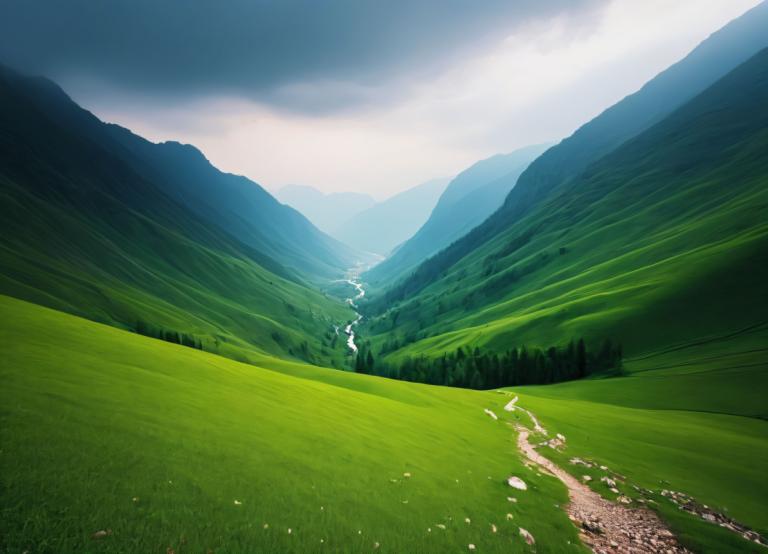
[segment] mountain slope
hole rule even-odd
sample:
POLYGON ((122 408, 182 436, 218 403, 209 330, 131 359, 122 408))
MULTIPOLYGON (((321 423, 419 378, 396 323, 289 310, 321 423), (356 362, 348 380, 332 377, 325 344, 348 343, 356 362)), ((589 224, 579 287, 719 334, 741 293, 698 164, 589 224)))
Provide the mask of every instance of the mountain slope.
POLYGON ((46 81, 24 78, 5 70, 0 73, 0 210, 0 292, 125 328, 136 329, 140 321, 156 330, 193 335, 207 349, 242 358, 259 351, 338 363, 344 352, 323 344, 333 324, 349 318, 349 310, 303 285, 300 277, 273 258, 239 241, 174 200, 165 192, 167 183, 158 184, 137 171, 125 161, 126 153, 110 151, 113 141, 105 145, 90 138, 92 127, 79 125, 84 113, 60 111, 53 102, 41 110, 40 97, 70 102, 67 98, 49 94, 53 85, 46 81), (60 116, 49 117, 52 110, 60 116))
POLYGON ((314 280, 324 280, 337 277, 357 261, 357 253, 316 229, 307 219, 294 210, 281 204, 257 184, 244 177, 225 173, 212 166, 200 151, 192 146, 172 142, 154 144, 117 125, 105 124, 76 104, 56 85, 42 78, 16 82, 18 87, 23 87, 26 98, 51 121, 84 140, 95 143, 130 167, 135 173, 152 182, 168 196, 191 209, 199 216, 236 237, 240 241, 314 280))
POLYGON ((325 232, 338 237, 336 232, 341 224, 356 215, 374 206, 376 202, 370 195, 352 192, 343 192, 326 194, 312 187, 299 185, 290 185, 280 188, 275 194, 277 199, 297 210, 304 215, 314 224, 325 232))
POLYGON ((525 147, 509 154, 501 154, 478 162, 461 173, 450 182, 440 198, 426 223, 389 258, 367 273, 366 279, 377 285, 393 281, 430 256, 444 248, 482 222, 499 207, 526 167, 547 148, 543 145, 525 147))
MULTIPOLYGON (((448 248, 436 255, 430 264, 435 276, 445 272, 454 264, 492 239, 560 187, 564 186, 590 164, 660 120, 768 45, 768 35, 764 32, 768 24, 768 2, 763 2, 710 36, 683 59, 655 77, 637 92, 611 107, 534 161, 522 175, 500 209, 484 222, 448 248)), ((424 279, 425 268, 421 274, 403 286, 412 293, 430 280, 424 279)))
POLYGON ((594 341, 610 338, 622 342, 630 354, 741 330, 764 321, 768 305, 768 225, 764 219, 768 203, 768 161, 765 156, 768 143, 768 53, 765 49, 665 119, 590 166, 569 184, 445 272, 433 259, 419 268, 423 281, 414 293, 405 287, 392 289, 389 300, 402 302, 370 327, 373 333, 391 329, 394 317, 402 343, 415 343, 391 356, 421 353, 436 355, 460 345, 482 346, 500 351, 512 344, 531 343, 547 346, 583 336, 594 341))
POLYGON ((449 180, 441 178, 432 180, 395 195, 363 211, 342 224, 336 231, 334 236, 356 248, 381 255, 385 255, 412 236, 427 220, 449 180))

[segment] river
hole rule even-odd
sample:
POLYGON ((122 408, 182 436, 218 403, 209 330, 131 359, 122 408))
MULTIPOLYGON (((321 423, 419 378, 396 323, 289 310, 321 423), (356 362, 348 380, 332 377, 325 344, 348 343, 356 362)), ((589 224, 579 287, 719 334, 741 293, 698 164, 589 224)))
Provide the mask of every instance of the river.
MULTIPOLYGON (((357 279, 359 279, 359 270, 356 268, 350 270, 345 281, 354 288, 356 292, 355 296, 347 298, 346 301, 350 306, 356 309, 357 307, 356 302, 365 296, 365 291, 362 285, 357 279)), ((344 329, 344 331, 347 336, 347 346, 355 355, 358 351, 358 347, 355 343, 355 333, 353 327, 359 324, 363 316, 355 310, 356 319, 347 325, 344 329)))

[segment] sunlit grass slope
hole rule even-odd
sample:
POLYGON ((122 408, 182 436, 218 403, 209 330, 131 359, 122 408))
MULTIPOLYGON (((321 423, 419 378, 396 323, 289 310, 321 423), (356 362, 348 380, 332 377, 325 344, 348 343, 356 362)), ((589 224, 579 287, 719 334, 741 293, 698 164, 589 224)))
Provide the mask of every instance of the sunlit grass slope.
MULTIPOLYGON (((628 377, 585 380, 543 387, 529 387, 513 389, 520 395, 522 405, 534 411, 551 432, 561 432, 567 436, 567 450, 561 455, 547 449, 546 454, 580 476, 585 470, 566 462, 572 456, 591 458, 628 477, 632 482, 657 491, 668 489, 685 492, 765 534, 768 530, 768 510, 764 504, 768 493, 768 480, 765 476, 765 462, 768 458, 768 425, 765 400, 768 390, 765 352, 766 328, 756 328, 736 336, 712 341, 706 345, 688 345, 664 352, 649 353, 641 359, 628 360, 628 377)), ((661 501, 662 514, 697 552, 751 552, 748 544, 716 526, 682 516, 674 505, 661 501)), ((607 493, 598 480, 596 488, 607 493)))
POLYGON ((534 534, 538 552, 580 552, 574 528, 558 505, 567 499, 562 485, 521 465, 513 431, 505 422, 493 420, 482 411, 486 406, 500 413, 504 395, 424 386, 264 359, 261 368, 137 335, 7 297, 0 297, 0 344, 3 354, 0 377, 0 550, 10 552, 165 552, 169 546, 177 552, 366 552, 376 547, 382 552, 458 552, 475 543, 478 552, 531 552, 519 536, 518 526, 534 534), (513 491, 503 481, 510 473, 522 476, 529 483, 528 491, 513 491), (92 533, 109 528, 112 534, 94 541, 92 533), (518 503, 506 500, 512 492, 518 503))

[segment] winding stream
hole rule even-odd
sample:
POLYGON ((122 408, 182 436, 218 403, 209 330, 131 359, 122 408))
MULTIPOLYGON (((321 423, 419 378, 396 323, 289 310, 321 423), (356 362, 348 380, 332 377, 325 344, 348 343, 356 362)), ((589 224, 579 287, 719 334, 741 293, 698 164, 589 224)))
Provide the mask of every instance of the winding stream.
MULTIPOLYGON (((359 277, 359 270, 356 268, 350 270, 348 274, 348 278, 344 280, 355 289, 357 294, 355 296, 347 298, 346 301, 352 308, 358 308, 355 302, 364 297, 365 293, 361 283, 357 280, 359 277)), ((353 327, 359 324, 363 316, 356 311, 355 310, 356 318, 357 319, 345 326, 344 331, 347 336, 347 345, 351 352, 355 354, 358 352, 358 348, 354 341, 355 337, 355 333, 353 327)))

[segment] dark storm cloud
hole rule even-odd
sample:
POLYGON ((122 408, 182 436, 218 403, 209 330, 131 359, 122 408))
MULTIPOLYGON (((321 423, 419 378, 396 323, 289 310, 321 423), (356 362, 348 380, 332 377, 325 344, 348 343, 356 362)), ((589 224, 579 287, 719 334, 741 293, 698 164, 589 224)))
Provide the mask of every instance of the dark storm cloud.
POLYGON ((461 56, 485 46, 538 19, 561 15, 582 22, 605 0, 391 0, 387 1, 339 0, 266 1, 262 0, 0 0, 0 60, 25 70, 45 73, 64 80, 88 79, 116 88, 175 98, 230 93, 299 109, 321 111, 364 100, 380 85, 438 70, 461 56))

